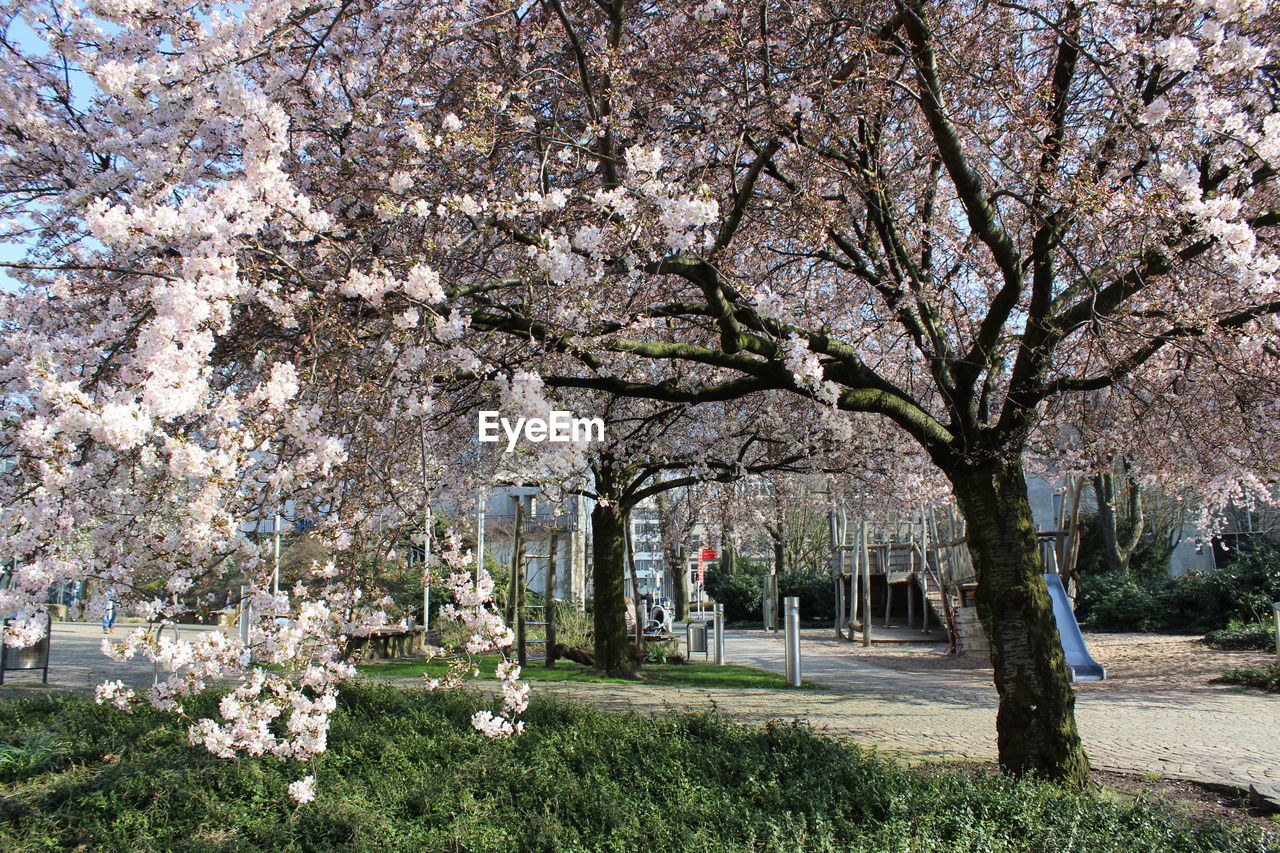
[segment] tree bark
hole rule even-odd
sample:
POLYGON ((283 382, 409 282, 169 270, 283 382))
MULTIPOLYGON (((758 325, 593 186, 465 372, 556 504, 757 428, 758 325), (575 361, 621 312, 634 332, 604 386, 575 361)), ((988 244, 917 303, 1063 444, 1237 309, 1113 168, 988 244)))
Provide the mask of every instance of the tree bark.
POLYGON ((769 630, 777 630, 779 614, 778 589, 778 579, 785 571, 785 551, 783 522, 779 521, 777 528, 771 527, 767 528, 772 540, 774 555, 773 565, 765 593, 772 600, 768 611, 770 615, 769 623, 763 626, 769 630))
POLYGON ((624 593, 625 563, 625 516, 617 503, 605 504, 597 503, 592 512, 593 582, 594 589, 593 614, 596 666, 610 676, 630 676, 633 671, 627 652, 629 640, 626 625, 624 593))
MULTIPOLYGON (((1116 477, 1113 473, 1097 474, 1094 479, 1094 488, 1103 543, 1104 557, 1109 571, 1124 574, 1128 574, 1133 553, 1140 542, 1145 526, 1140 493, 1136 483, 1131 482, 1119 484, 1123 488, 1126 484, 1128 488, 1127 518, 1129 522, 1129 528, 1122 540, 1119 529, 1120 525, 1116 492, 1117 486, 1116 477)), ((1128 466, 1121 460, 1120 467, 1122 474, 1128 474, 1128 466)))
POLYGON ((688 530, 678 530, 680 525, 675 524, 673 517, 675 510, 669 501, 665 492, 659 492, 655 498, 658 508, 659 528, 663 551, 663 566, 671 575, 673 583, 674 605, 674 621, 683 621, 687 619, 689 594, 688 574, 683 557, 683 542, 688 530))
POLYGON ((684 622, 688 617, 688 604, 690 595, 689 574, 686 567, 682 548, 672 544, 665 544, 664 565, 672 567, 675 596, 675 610, 674 617, 675 621, 684 622))
POLYGON ((1081 788, 1088 782, 1089 766, 1074 719, 1074 694, 1043 573, 1043 569, 1021 461, 988 460, 953 465, 948 472, 967 525, 968 542, 978 577, 977 610, 990 644, 999 704, 997 723, 998 749, 1002 769, 1016 776, 1036 775, 1081 788))

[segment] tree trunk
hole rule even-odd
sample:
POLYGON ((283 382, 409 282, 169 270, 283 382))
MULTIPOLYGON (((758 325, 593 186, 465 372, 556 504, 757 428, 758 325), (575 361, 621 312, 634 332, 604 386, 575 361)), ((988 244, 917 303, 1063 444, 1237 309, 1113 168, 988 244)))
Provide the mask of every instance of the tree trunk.
POLYGON ((629 676, 633 670, 627 653, 629 640, 626 627, 626 607, 624 599, 625 557, 625 519, 619 505, 597 503, 591 514, 593 557, 593 619, 596 665, 607 674, 613 676, 629 676))
POLYGON ((770 617, 764 628, 777 631, 779 617, 778 584, 779 576, 785 572, 785 548, 782 522, 775 528, 768 528, 773 541, 774 560, 765 594, 769 596, 771 600, 768 610, 770 617))
POLYGON ((1107 570, 1116 573, 1124 573, 1124 568, 1119 543, 1117 515, 1114 498, 1114 480, 1112 474, 1099 474, 1094 477, 1094 489, 1097 505, 1099 526, 1102 540, 1103 552, 1107 570))
POLYGON ((1074 695, 1044 576, 1022 465, 1016 460, 961 463, 948 472, 967 525, 968 542, 978 577, 977 610, 989 641, 999 701, 997 728, 999 760, 1003 770, 1016 776, 1035 775, 1082 788, 1088 781, 1089 766, 1074 719, 1074 695))
POLYGON ((664 565, 670 566, 673 573, 675 600, 675 610, 674 617, 675 621, 684 622, 688 617, 688 605, 690 594, 689 576, 681 548, 666 543, 664 553, 664 565))
MULTIPOLYGON (((1128 508, 1127 519, 1129 527, 1122 541, 1116 493, 1117 485, 1115 474, 1097 474, 1094 479, 1094 488, 1103 543, 1104 558, 1109 571, 1127 575, 1134 550, 1141 541, 1145 526, 1140 493, 1135 482, 1121 483, 1121 487, 1128 486, 1128 508)), ((1120 464, 1122 473, 1127 474, 1127 466, 1122 460, 1120 464)))

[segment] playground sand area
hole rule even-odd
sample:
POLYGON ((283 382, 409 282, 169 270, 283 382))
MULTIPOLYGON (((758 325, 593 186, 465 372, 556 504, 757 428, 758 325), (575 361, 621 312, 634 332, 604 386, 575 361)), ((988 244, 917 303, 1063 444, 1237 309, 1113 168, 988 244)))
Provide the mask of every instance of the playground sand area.
MULTIPOLYGON (((1181 635, 1106 633, 1085 633, 1084 638, 1092 658, 1107 669, 1107 681, 1077 684, 1077 690, 1142 692, 1151 693, 1240 690, 1237 686, 1211 683, 1227 669, 1264 666, 1276 662, 1275 654, 1257 651, 1224 651, 1206 647, 1199 636, 1181 635)), ((873 665, 901 672, 968 674, 976 684, 991 684, 991 666, 984 654, 947 655, 941 644, 881 643, 868 649, 857 643, 843 644, 848 654, 873 665)))

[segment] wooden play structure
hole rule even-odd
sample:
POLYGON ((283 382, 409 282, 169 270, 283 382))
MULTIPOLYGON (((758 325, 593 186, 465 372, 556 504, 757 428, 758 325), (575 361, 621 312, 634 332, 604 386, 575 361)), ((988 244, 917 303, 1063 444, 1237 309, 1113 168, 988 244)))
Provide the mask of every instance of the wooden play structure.
POLYGON ((864 644, 871 644, 877 623, 883 628, 905 628, 924 634, 940 633, 951 652, 987 651, 986 642, 970 598, 976 578, 966 545, 962 522, 951 507, 925 509, 913 518, 899 519, 888 524, 850 523, 843 512, 832 512, 834 578, 836 585, 836 629, 839 636, 853 641, 857 633, 864 644))
MULTIPOLYGON (((964 522, 952 505, 924 508, 912 516, 874 525, 866 522, 849 523, 844 511, 832 511, 833 573, 836 596, 835 627, 838 637, 871 645, 877 627, 909 630, 924 634, 942 632, 950 652, 989 655, 989 645, 977 614, 976 601, 977 578, 967 546, 964 522)), ((1072 587, 1080 540, 1077 502, 1065 503, 1055 530, 1038 533, 1045 572, 1060 575, 1063 583, 1072 587)))

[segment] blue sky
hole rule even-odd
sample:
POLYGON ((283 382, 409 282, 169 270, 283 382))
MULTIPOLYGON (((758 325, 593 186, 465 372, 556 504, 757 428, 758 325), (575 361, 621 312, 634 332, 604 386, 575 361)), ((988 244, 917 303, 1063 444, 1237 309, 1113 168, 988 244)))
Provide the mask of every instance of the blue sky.
MULTIPOLYGON (((49 50, 47 43, 18 16, 10 20, 6 28, 6 34, 10 40, 22 49, 34 54, 47 54, 49 50)), ((0 240, 0 263, 13 263, 22 261, 30 247, 29 241, 19 240, 0 240)), ((82 104, 87 103, 91 96, 92 84, 86 75, 76 72, 71 75, 73 100, 82 104)), ((5 268, 0 267, 0 291, 14 292, 18 285, 5 268)))

